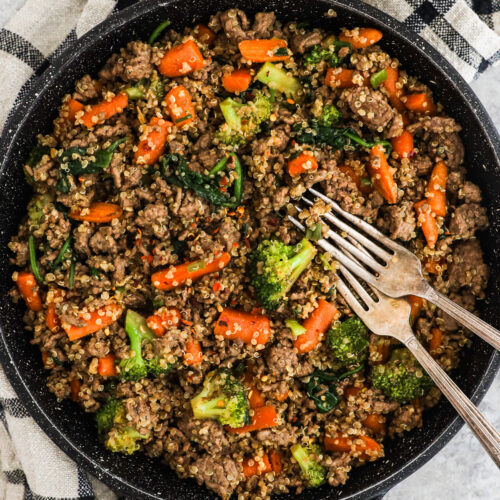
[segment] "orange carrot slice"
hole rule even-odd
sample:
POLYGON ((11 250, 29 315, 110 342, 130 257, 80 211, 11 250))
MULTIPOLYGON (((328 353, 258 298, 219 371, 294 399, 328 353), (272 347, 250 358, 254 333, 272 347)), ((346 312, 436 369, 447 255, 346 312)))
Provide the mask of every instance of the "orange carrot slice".
POLYGON ((375 145, 370 152, 370 160, 367 166, 368 171, 372 179, 372 182, 375 187, 386 200, 387 202, 392 204, 397 202, 397 186, 395 182, 389 165, 386 159, 384 147, 381 145, 375 145))
POLYGON ((203 359, 202 349, 199 341, 195 340, 189 340, 186 344, 186 352, 184 356, 184 364, 191 366, 196 365, 201 363, 203 359))
POLYGON ((385 431, 385 419, 382 415, 378 414, 370 414, 362 421, 363 425, 371 430, 377 434, 383 434, 385 431))
POLYGON ((111 117, 122 112, 127 107, 128 101, 127 93, 121 92, 109 100, 105 100, 89 107, 91 108, 84 112, 79 121, 88 128, 90 128, 105 121, 111 117))
POLYGON ((96 332, 114 323, 121 315, 123 311, 121 306, 115 303, 111 303, 91 312, 85 312, 80 314, 80 320, 85 323, 83 326, 75 326, 62 319, 61 323, 64 330, 68 336, 69 340, 73 341, 96 332))
POLYGON ((414 146, 413 134, 404 129, 403 132, 397 137, 391 139, 391 143, 394 151, 398 156, 398 158, 404 158, 408 157, 413 150, 414 146))
POLYGON ((426 197, 433 213, 437 216, 446 216, 446 195, 447 173, 447 166, 442 160, 435 165, 433 170, 427 187, 426 197))
POLYGON ((100 376, 107 377, 113 377, 118 375, 115 364, 116 357, 111 353, 102 358, 99 358, 98 363, 98 372, 100 376))
POLYGON ((76 114, 81 111, 85 108, 84 104, 83 104, 76 100, 71 98, 72 99, 69 99, 67 103, 68 109, 68 119, 73 122, 76 118, 76 114))
POLYGON ((422 201, 415 203, 414 207, 417 214, 417 223, 419 227, 421 227, 427 242, 428 248, 434 248, 438 238, 438 225, 435 217, 427 200, 422 200, 422 201))
POLYGON ((19 272, 16 281, 17 286, 19 290, 21 296, 24 300, 26 304, 29 309, 37 312, 42 310, 42 302, 41 297, 39 291, 39 287, 37 283, 34 275, 30 272, 19 272))
POLYGON ((379 443, 373 439, 365 435, 344 437, 340 435, 338 435, 331 437, 325 436, 324 441, 324 448, 328 451, 348 453, 359 457, 366 460, 374 460, 381 455, 382 449, 379 443))
POLYGON ((339 36, 339 40, 345 42, 349 42, 354 49, 358 49, 365 48, 374 44, 381 40, 383 35, 379 30, 372 28, 357 28, 351 31, 347 30, 343 30, 339 36))
POLYGON ((317 170, 318 166, 317 161, 311 152, 304 151, 295 158, 288 161, 288 171, 290 176, 295 176, 304 173, 311 172, 317 170))
POLYGON ((196 116, 195 110, 188 90, 183 85, 178 85, 169 91, 165 97, 164 101, 171 118, 175 125, 181 127, 189 124, 193 122, 196 116))
POLYGON ((155 272, 151 277, 153 285, 160 290, 169 290, 181 285, 188 280, 196 280, 207 274, 220 271, 227 265, 231 258, 230 254, 224 252, 209 263, 203 260, 199 261, 189 262, 176 266, 172 266, 168 268, 155 272))
POLYGON ((75 402, 79 401, 79 393, 81 389, 82 384, 80 380, 75 379, 70 381, 71 395, 71 400, 75 402))
POLYGON ((321 337, 328 329, 330 325, 338 314, 338 311, 334 305, 322 299, 319 299, 317 307, 304 322, 303 326, 306 330, 304 334, 299 335, 294 341, 294 347, 302 354, 306 353, 316 348, 319 343, 321 337))
POLYGON ((239 339, 248 344, 257 345, 262 345, 267 343, 270 337, 271 329, 269 317, 263 315, 247 313, 228 308, 225 308, 221 313, 214 327, 214 334, 221 336, 227 339, 239 339))
POLYGON ((273 450, 269 453, 269 457, 271 464, 272 470, 277 474, 281 473, 282 467, 282 463, 281 456, 277 451, 273 450))
POLYGON ((287 44, 285 40, 281 39, 256 39, 252 40, 247 40, 241 41, 238 45, 241 55, 247 60, 253 62, 284 61, 290 58, 290 54, 287 49, 287 44))
POLYGON ((231 93, 242 92, 248 89, 252 80, 252 76, 250 70, 246 68, 242 68, 234 71, 230 73, 223 75, 222 79, 222 83, 226 91, 231 93))
POLYGON ((419 93, 406 95, 403 99, 404 104, 407 109, 414 112, 422 114, 427 114, 431 115, 436 113, 436 107, 431 97, 423 92, 419 93))
POLYGON ((143 132, 136 150, 134 156, 136 163, 140 164, 151 165, 155 164, 164 152, 169 132, 172 126, 172 123, 164 119, 157 116, 153 116, 143 132))
POLYGON ((274 407, 270 406, 262 406, 264 407, 255 408, 253 411, 253 415, 251 418, 251 422, 249 425, 239 428, 235 428, 225 427, 226 431, 233 433, 242 433, 251 432, 257 430, 274 427, 278 425, 279 421, 277 413, 274 407))
POLYGON ((257 475, 264 474, 273 471, 268 455, 264 454, 260 459, 259 461, 252 457, 244 459, 242 464, 244 476, 247 478, 257 475))
POLYGON ((387 78, 383 83, 389 97, 389 100, 394 108, 405 116, 406 114, 406 109, 403 103, 400 98, 402 93, 402 89, 397 88, 397 82, 399 78, 399 72, 397 68, 393 68, 389 66, 386 68, 387 78))
POLYGON ((102 202, 91 203, 90 207, 80 209, 78 208, 71 209, 68 215, 71 218, 75 220, 85 221, 97 223, 105 223, 109 222, 113 219, 118 218, 122 215, 123 211, 120 206, 112 203, 102 202))
POLYGON ((409 295, 406 297, 409 302, 411 307, 410 314, 410 320, 412 325, 418 316, 422 308, 424 303, 424 299, 420 297, 413 295, 409 295))
POLYGON ((186 75, 204 67, 204 62, 203 57, 196 43, 192 39, 185 42, 172 48, 166 52, 158 67, 161 74, 168 77, 172 78, 186 75))
POLYGON ((325 85, 329 86, 332 88, 349 88, 358 85, 367 86, 368 79, 363 76, 357 71, 351 69, 341 68, 328 68, 325 78, 325 85))
POLYGON ((437 352, 440 347, 441 347, 442 343, 443 335, 443 331, 439 328, 432 328, 431 331, 431 339, 429 345, 429 350, 430 354, 434 356, 438 354, 437 352))
POLYGON ((201 43, 206 45, 210 47, 214 44, 216 38, 216 34, 207 26, 203 24, 198 24, 194 29, 194 34, 196 39, 201 43))

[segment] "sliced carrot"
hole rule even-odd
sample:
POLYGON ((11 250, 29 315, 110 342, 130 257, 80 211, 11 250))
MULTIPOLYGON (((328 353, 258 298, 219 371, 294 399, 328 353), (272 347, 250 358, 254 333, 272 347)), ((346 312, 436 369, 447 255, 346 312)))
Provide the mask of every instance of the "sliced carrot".
POLYGON ((162 321, 160 317, 155 314, 150 316, 149 316, 146 321, 147 325, 153 332, 157 337, 162 337, 165 333, 165 328, 162 324, 162 321))
POLYGON ((390 353, 390 345, 387 341, 383 340, 378 342, 375 344, 370 344, 370 358, 373 359, 373 364, 384 364, 388 361, 390 353))
POLYGON ((271 464, 272 470, 277 474, 281 473, 282 467, 282 463, 281 456, 278 451, 273 450, 269 453, 269 457, 271 464))
POLYGON ((374 44, 381 40, 383 35, 381 31, 373 28, 358 28, 349 31, 344 29, 339 36, 339 40, 345 42, 349 42, 354 49, 358 49, 365 48, 374 44))
POLYGON ((363 185, 361 176, 352 168, 346 165, 340 165, 338 167, 340 171, 350 178, 352 182, 354 182, 359 190, 364 194, 368 194, 374 191, 370 181, 370 185, 363 185))
POLYGON ((199 364, 202 362, 203 358, 202 350, 200 342, 196 340, 189 340, 186 344, 186 351, 184 357, 184 364, 190 366, 199 364))
POLYGON ((264 407, 255 408, 253 411, 253 415, 251 418, 251 422, 249 425, 238 428, 234 428, 226 427, 226 430, 231 433, 242 433, 254 431, 277 426, 279 422, 278 416, 276 411, 274 407, 270 406, 262 406, 264 407))
POLYGON ((178 85, 169 91, 165 97, 164 100, 171 118, 175 125, 180 127, 191 123, 195 120, 196 116, 195 110, 188 90, 183 85, 178 85))
POLYGON ((414 112, 422 114, 427 114, 431 115, 436 113, 436 107, 431 97, 423 92, 419 93, 406 95, 403 99, 404 104, 407 109, 414 112))
POLYGON ((238 45, 241 55, 247 60, 253 62, 284 61, 290 58, 287 48, 287 42, 282 39, 256 39, 252 40, 247 40, 241 41, 238 45))
POLYGON ((368 79, 363 76, 357 71, 351 69, 341 68, 328 68, 325 78, 325 85, 326 85, 332 88, 348 88, 353 87, 361 83, 363 87, 367 85, 368 79))
POLYGON ((170 290, 181 285, 188 280, 196 280, 207 274, 220 271, 228 264, 231 258, 230 254, 224 252, 210 262, 202 261, 187 262, 177 266, 173 266, 156 272, 151 276, 152 283, 158 290, 170 290))
POLYGON ((105 121, 111 117, 122 112, 127 107, 128 101, 127 93, 121 92, 109 100, 104 100, 97 104, 93 105, 86 111, 83 114, 79 119, 80 122, 88 128, 90 128, 105 121))
POLYGON ((123 211, 119 205, 105 202, 98 202, 90 204, 90 207, 82 208, 83 209, 75 208, 71 209, 67 216, 75 220, 85 221, 97 223, 105 223, 109 222, 113 219, 118 218, 122 215, 123 211))
POLYGON ((255 387, 252 374, 250 372, 246 371, 244 375, 244 382, 247 389, 247 393, 249 405, 251 409, 257 408, 265 405, 265 400, 260 391, 255 387))
POLYGON ((269 455, 265 454, 260 457, 258 461, 252 457, 244 459, 242 464, 244 476, 247 478, 257 475, 265 474, 273 470, 268 456, 269 455))
POLYGON ((111 353, 102 358, 99 358, 98 363, 98 372, 100 376, 107 377, 112 377, 117 376, 117 372, 115 364, 116 357, 111 353))
POLYGON ((289 390, 288 389, 282 393, 280 393, 276 395, 276 399, 280 402, 282 402, 286 400, 288 398, 289 394, 289 390))
POLYGON ((410 320, 411 324, 413 324, 418 316, 422 308, 424 303, 424 299, 420 297, 413 295, 409 295, 406 297, 411 306, 410 315, 410 320))
POLYGON ((433 170, 427 187, 426 196, 427 200, 432 211, 436 216, 446 216, 446 196, 447 172, 447 166, 442 160, 435 165, 433 170))
POLYGON ((222 336, 227 339, 237 339, 241 340, 245 343, 255 345, 263 345, 267 343, 270 337, 271 329, 270 321, 268 317, 263 315, 248 313, 228 308, 225 308, 221 313, 215 325, 214 330, 214 335, 222 336))
POLYGON ((71 400, 75 402, 79 401, 79 393, 81 389, 81 385, 82 385, 80 380, 75 379, 70 381, 71 395, 71 400))
POLYGON ((438 259, 426 258, 424 262, 424 269, 428 272, 426 273, 438 275, 443 270, 443 266, 446 264, 446 260, 443 258, 438 259))
POLYGON ((186 75, 204 67, 204 62, 203 57, 196 43, 192 40, 187 40, 187 41, 168 50, 163 57, 158 67, 161 74, 168 77, 172 78, 186 75))
POLYGON ((55 306, 54 304, 49 304, 47 308, 46 315, 46 325, 49 329, 51 332, 56 333, 59 331, 60 327, 60 322, 58 317, 56 313, 55 306))
POLYGON ((41 354, 42 358, 42 361, 44 368, 48 368, 49 353, 47 351, 43 351, 41 354))
POLYGON ((321 337, 328 329, 330 325, 338 314, 338 311, 334 305, 322 299, 318 301, 318 306, 309 316, 304 322, 303 326, 306 330, 304 334, 299 335, 294 341, 294 347, 302 354, 306 353, 316 348, 319 343, 321 337))
POLYGON ((238 92, 242 92, 248 89, 252 80, 252 76, 250 70, 246 68, 241 68, 222 76, 222 84, 225 90, 233 93, 238 92))
POLYGON ((42 310, 42 302, 39 290, 39 287, 37 283, 34 275, 30 272, 19 272, 16 281, 17 286, 19 290, 21 296, 24 300, 26 304, 29 309, 37 312, 42 310))
POLYGON ((85 323, 83 326, 75 326, 62 319, 61 323, 64 330, 67 334, 70 341, 73 341, 96 332, 114 323, 121 315, 123 311, 121 306, 115 303, 110 303, 94 311, 81 313, 78 318, 85 323))
POLYGON ((427 200, 422 200, 422 201, 415 203, 414 207, 417 214, 417 223, 419 227, 421 227, 427 242, 428 248, 434 248, 438 238, 438 225, 435 217, 433 213, 427 200))
POLYGON ((389 97, 389 100, 394 108, 396 108, 405 118, 406 114, 406 108, 400 98, 402 93, 402 89, 398 89, 396 84, 399 78, 399 72, 397 68, 393 68, 389 66, 386 68, 387 78, 383 83, 389 97))
POLYGON ((148 124, 144 128, 135 152, 134 156, 136 163, 141 164, 151 165, 155 164, 164 152, 169 132, 172 127, 172 123, 164 119, 157 116, 153 116, 148 124))
POLYGON ((393 150, 398 156, 398 158, 407 158, 414 149, 414 145, 413 134, 406 130, 402 130, 404 131, 397 137, 391 139, 391 142, 393 150))
POLYGON ((361 392, 362 388, 354 386, 349 386, 344 389, 344 395, 345 399, 349 399, 351 396, 354 397, 358 395, 361 392))
POLYGON ((68 109, 68 119, 73 122, 76 118, 76 114, 81 111, 85 108, 84 104, 83 104, 76 100, 71 98, 72 99, 69 99, 67 103, 68 109))
POLYGON ((203 24, 198 24, 194 29, 194 34, 196 39, 201 43, 206 45, 210 47, 214 44, 216 38, 216 34, 207 26, 203 24))
POLYGON ((161 308, 152 315, 148 317, 146 321, 148 326, 153 332, 156 336, 160 337, 164 335, 167 329, 177 326, 181 320, 181 316, 178 310, 174 308, 161 308))
POLYGON ((431 355, 436 355, 438 350, 441 346, 442 345, 443 333, 441 329, 439 328, 432 328, 431 331, 431 339, 429 345, 429 351, 431 355))
POLYGON ((325 436, 324 441, 324 448, 328 451, 348 453, 359 457, 366 460, 374 460, 381 455, 382 449, 379 443, 373 439, 365 435, 345 437, 338 435, 331 437, 325 436))
POLYGON ((288 171, 290 176, 295 176, 304 173, 311 172, 317 170, 318 166, 317 160, 315 158, 312 153, 305 151, 301 153, 296 157, 288 162, 288 171))
POLYGON ((369 414, 363 422, 362 422, 364 426, 368 428, 377 434, 384 434, 386 426, 385 425, 385 419, 382 415, 378 414, 369 414))
POLYGON ((370 160, 367 166, 368 171, 372 179, 372 183, 379 192, 386 200, 387 202, 392 204, 397 202, 397 186, 395 182, 389 165, 385 156, 385 148, 379 144, 372 147, 370 154, 370 160))

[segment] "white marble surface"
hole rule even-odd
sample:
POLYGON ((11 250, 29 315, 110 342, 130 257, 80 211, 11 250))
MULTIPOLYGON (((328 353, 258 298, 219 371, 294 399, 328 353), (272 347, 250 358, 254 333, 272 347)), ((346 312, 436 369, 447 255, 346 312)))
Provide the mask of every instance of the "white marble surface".
MULTIPOLYGON (((385 500, 420 500, 425 499, 448 500, 491 500, 500 498, 500 473, 468 428, 464 426, 445 448, 415 473, 386 494, 385 500)), ((500 65, 495 68, 491 68, 475 81, 471 85, 482 101, 497 127, 500 128, 500 65)), ((500 430, 500 373, 481 404, 480 409, 495 426, 500 430)), ((0 27, 2 27, 18 8, 24 4, 25 0, 0 0, 0 27)))

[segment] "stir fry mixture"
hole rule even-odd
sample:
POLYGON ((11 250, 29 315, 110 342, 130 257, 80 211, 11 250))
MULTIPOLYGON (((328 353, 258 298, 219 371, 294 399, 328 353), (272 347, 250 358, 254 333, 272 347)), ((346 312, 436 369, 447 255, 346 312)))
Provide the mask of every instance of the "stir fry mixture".
MULTIPOLYGON (((417 254, 432 285, 472 311, 484 294, 488 273, 475 233, 489 225, 478 187, 466 180, 460 126, 446 114, 427 86, 408 75, 384 49, 381 31, 353 26, 332 33, 295 23, 282 24, 273 13, 258 13, 252 21, 239 9, 213 15, 207 25, 185 28, 162 23, 147 41, 133 41, 111 57, 97 75, 86 75, 76 82, 73 94, 64 96, 51 135, 40 135, 24 169, 34 193, 25 218, 10 243, 14 265, 12 298, 26 302, 25 324, 40 350, 49 388, 58 399, 69 398, 96 417, 96 434, 110 452, 159 457, 181 477, 192 477, 224 498, 267 498, 273 493, 346 483, 351 468, 384 457, 384 442, 423 424, 423 411, 437 403, 440 393, 408 351, 390 339, 372 335, 335 292, 336 262, 314 244, 326 229, 320 218, 329 208, 320 201, 297 214, 296 202, 312 184, 346 209, 373 224, 417 254), (288 213, 297 216, 308 229, 301 235, 287 219, 288 213)), ((411 320, 418 338, 447 371, 455 367, 468 338, 455 321, 417 297, 408 297, 412 306, 411 320)))

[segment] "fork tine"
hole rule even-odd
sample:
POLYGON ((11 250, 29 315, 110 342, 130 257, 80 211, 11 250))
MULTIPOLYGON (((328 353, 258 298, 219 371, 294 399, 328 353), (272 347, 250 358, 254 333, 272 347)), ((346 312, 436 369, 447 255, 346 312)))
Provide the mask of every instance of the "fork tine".
MULTIPOLYGON (((385 261, 389 261, 393 256, 384 249, 377 245, 371 240, 367 238, 362 234, 357 231, 351 226, 342 221, 331 213, 327 213, 320 216, 326 219, 333 224, 343 231, 352 236, 372 252, 378 256, 385 261)), ((309 204, 312 205, 312 201, 303 196, 302 199, 309 204)))
POLYGON ((341 277, 337 277, 337 288, 340 293, 344 298, 349 306, 354 312, 358 317, 362 318, 366 311, 358 301, 354 295, 344 282, 341 277))
POLYGON ((344 265, 339 268, 343 275, 351 286, 365 303, 369 307, 373 306, 375 302, 362 285, 354 276, 354 275, 347 270, 344 265))
POLYGON ((366 222, 351 214, 343 210, 337 203, 313 188, 307 189, 313 194, 329 204, 334 210, 356 226, 364 230, 368 234, 388 247, 396 251, 400 249, 399 245, 366 222))
MULTIPOLYGON (((356 262, 349 258, 345 254, 323 238, 315 242, 329 253, 331 253, 334 258, 346 267, 359 276, 365 281, 375 286, 376 280, 374 275, 370 273, 356 262)), ((305 227, 296 219, 289 215, 288 218, 292 223, 302 231, 305 231, 305 227)))

